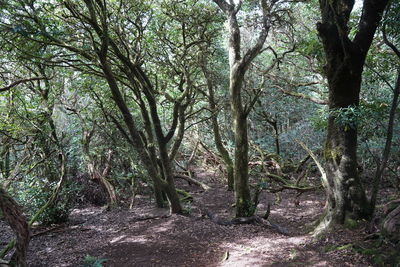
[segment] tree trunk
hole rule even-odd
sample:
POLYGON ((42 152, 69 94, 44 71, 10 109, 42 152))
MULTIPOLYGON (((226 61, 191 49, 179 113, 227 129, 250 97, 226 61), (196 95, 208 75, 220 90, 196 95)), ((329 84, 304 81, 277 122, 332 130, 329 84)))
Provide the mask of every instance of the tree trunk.
POLYGON ((245 217, 253 215, 253 205, 248 184, 248 153, 249 147, 248 143, 247 120, 247 115, 243 108, 241 96, 241 90, 244 77, 244 71, 239 65, 234 64, 233 69, 231 66, 230 83, 230 89, 231 105, 233 120, 235 147, 234 175, 236 206, 236 217, 245 217))
POLYGON ((326 170, 328 179, 330 185, 328 193, 328 207, 327 216, 332 218, 333 223, 343 224, 348 216, 353 219, 366 218, 368 215, 368 202, 363 188, 358 175, 357 164, 357 124, 356 117, 351 113, 346 111, 357 108, 359 104, 359 96, 361 81, 362 63, 363 59, 358 54, 352 54, 352 61, 346 60, 339 62, 340 67, 333 67, 329 68, 327 73, 329 88, 329 109, 330 115, 328 121, 327 138, 325 146, 324 155, 327 162, 327 166, 326 170))
POLYGON ((357 118, 353 112, 345 112, 353 110, 356 112, 359 104, 361 79, 365 59, 380 19, 388 0, 364 0, 363 10, 355 37, 350 40, 348 22, 355 1, 349 0, 320 0, 320 6, 322 21, 316 25, 323 44, 327 62, 325 68, 329 89, 329 113, 327 138, 324 153, 327 163, 327 179, 329 184, 327 188, 328 202, 326 216, 323 223, 327 225, 334 224, 343 224, 347 218, 357 219, 370 217, 371 210, 357 172, 357 118))
POLYGON ((128 107, 125 102, 108 62, 105 55, 100 55, 99 57, 102 65, 102 69, 111 91, 113 99, 123 116, 123 118, 129 132, 131 144, 140 156, 140 158, 149 175, 152 180, 155 191, 156 203, 158 207, 164 207, 164 203, 162 195, 161 190, 164 186, 164 183, 159 175, 157 171, 157 166, 151 159, 146 149, 139 132, 136 127, 136 125, 131 113, 130 112, 128 107))
POLYGON ((146 98, 149 104, 151 116, 158 146, 160 159, 162 167, 163 175, 167 183, 165 184, 163 188, 167 196, 170 203, 171 213, 181 213, 182 209, 179 197, 176 191, 174 179, 174 174, 172 168, 171 160, 168 155, 167 142, 165 135, 163 133, 160 119, 158 115, 156 102, 153 95, 145 89, 146 98))
POLYGON ((234 188, 234 167, 233 162, 230 156, 228 151, 223 144, 220 132, 218 121, 218 113, 216 104, 213 84, 206 69, 205 63, 203 63, 202 68, 204 75, 207 81, 208 93, 208 100, 210 109, 213 114, 211 118, 215 144, 219 153, 220 153, 225 165, 227 172, 227 176, 228 190, 233 192, 234 188))
POLYGON ((4 189, 0 187, 0 208, 2 212, 5 219, 10 226, 14 232, 16 236, 16 242, 15 247, 16 249, 12 257, 10 262, 11 266, 15 266, 22 267, 26 266, 26 255, 28 246, 30 239, 30 232, 28 224, 21 210, 18 205, 7 193, 4 189))
POLYGON ((227 18, 229 34, 228 47, 230 71, 230 79, 229 83, 231 111, 234 125, 235 152, 234 167, 234 175, 236 206, 236 217, 245 217, 252 216, 255 210, 252 201, 248 184, 248 144, 247 121, 247 117, 251 109, 251 105, 243 105, 241 94, 244 77, 247 70, 250 64, 261 51, 268 35, 271 24, 270 23, 271 10, 276 2, 272 2, 268 4, 266 0, 261 0, 259 7, 262 13, 261 22, 261 28, 256 43, 242 55, 240 29, 237 18, 237 14, 241 7, 241 1, 237 6, 233 1, 217 0, 213 0, 225 14, 227 18))
POLYGON ((242 114, 238 113, 234 113, 235 144, 235 160, 234 167, 235 187, 236 209, 236 217, 245 217, 252 216, 254 212, 254 204, 252 201, 248 183, 248 147, 247 124, 247 118, 242 114))

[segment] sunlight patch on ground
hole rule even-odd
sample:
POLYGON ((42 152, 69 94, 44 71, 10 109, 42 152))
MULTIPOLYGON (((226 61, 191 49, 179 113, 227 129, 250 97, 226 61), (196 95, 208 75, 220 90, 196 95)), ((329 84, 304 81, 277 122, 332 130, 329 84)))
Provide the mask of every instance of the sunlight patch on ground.
POLYGON ((91 207, 87 208, 81 209, 74 209, 71 211, 70 216, 76 215, 80 215, 85 216, 97 214, 101 213, 101 210, 91 207))
POLYGON ((223 243, 220 247, 225 251, 229 251, 229 257, 224 262, 221 255, 221 262, 219 266, 264 266, 273 263, 271 259, 280 259, 283 261, 287 259, 294 259, 296 255, 293 249, 295 247, 303 244, 307 241, 307 236, 300 236, 296 237, 281 237, 271 238, 259 237, 251 239, 238 240, 237 242, 223 243))
POLYGON ((170 231, 174 226, 174 222, 173 220, 169 220, 164 222, 163 223, 156 226, 154 226, 146 230, 148 231, 145 231, 153 234, 156 233, 160 234, 158 233, 170 232, 170 231))
POLYGON ((131 236, 129 237, 125 235, 122 235, 113 239, 108 243, 112 244, 117 243, 121 244, 126 243, 144 243, 148 242, 148 239, 144 236, 131 236))

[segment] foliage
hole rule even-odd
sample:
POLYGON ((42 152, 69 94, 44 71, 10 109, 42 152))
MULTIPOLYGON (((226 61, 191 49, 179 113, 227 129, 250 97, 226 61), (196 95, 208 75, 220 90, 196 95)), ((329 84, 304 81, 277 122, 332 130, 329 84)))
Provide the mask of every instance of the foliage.
MULTIPOLYGON (((115 188, 120 198, 125 201, 134 193, 151 194, 152 181, 143 164, 143 155, 133 149, 128 127, 124 123, 124 114, 119 111, 98 59, 103 35, 88 25, 84 17, 90 13, 86 4, 92 1, 56 1, 48 0, 16 1, 0 2, 0 47, 0 88, 23 78, 46 76, 48 80, 26 82, 0 94, 0 157, 1 183, 7 184, 29 216, 34 214, 49 198, 60 176, 61 164, 59 158, 60 152, 66 155, 65 165, 67 180, 54 206, 41 215, 39 222, 49 224, 66 220, 77 190, 81 190, 77 177, 87 177, 88 161, 83 152, 83 135, 93 129, 88 155, 97 169, 106 166, 108 151, 112 151, 111 169, 107 178, 115 188)), ((182 164, 189 158, 198 140, 202 141, 211 152, 217 151, 209 118, 216 116, 223 143, 230 155, 234 155, 234 140, 229 91, 229 67, 224 16, 211 1, 177 1, 173 0, 139 1, 120 1, 108 0, 106 20, 109 39, 114 42, 108 50, 107 59, 128 109, 137 127, 146 149, 153 148, 159 153, 153 115, 157 114, 162 131, 165 135, 175 123, 183 128, 183 140, 175 159, 182 164), (127 74, 128 66, 124 59, 141 68, 149 80, 155 104, 152 108, 144 93, 144 86, 127 74), (208 77, 215 92, 216 112, 209 109, 207 87, 208 77), (184 95, 182 120, 177 122, 175 108, 184 95), (113 45, 120 49, 122 56, 115 52, 113 45), (150 121, 144 121, 147 114, 150 121)), ((386 127, 396 72, 393 66, 398 66, 399 60, 382 42, 382 34, 378 33, 366 59, 359 104, 329 111, 326 105, 319 103, 329 100, 325 78, 326 64, 322 45, 315 27, 319 7, 316 0, 305 3, 286 3, 280 12, 285 15, 273 17, 271 33, 261 53, 248 68, 243 84, 242 98, 246 106, 256 99, 248 118, 249 140, 267 153, 276 153, 278 143, 280 162, 296 163, 306 155, 295 140, 300 139, 318 155, 325 137, 328 119, 332 118, 347 130, 357 128, 359 137, 359 165, 365 168, 363 178, 369 178, 386 141, 386 127)), ((241 47, 245 50, 253 44, 257 37, 261 23, 258 1, 244 1, 238 18, 242 35, 241 47)), ((385 177, 395 189, 400 190, 400 177, 398 173, 400 161, 400 123, 396 118, 393 151, 385 177)), ((392 1, 391 8, 384 13, 384 24, 389 40, 396 45, 400 44, 399 1, 392 1)), ((350 38, 354 38, 360 10, 354 10, 349 23, 350 38)), ((177 129, 165 147, 170 150, 178 136, 177 129)), ((252 176, 256 182, 262 181, 260 172, 253 172, 252 176)), ((258 155, 256 149, 251 149, 250 156, 254 160, 258 155)), ((265 188, 267 184, 259 184, 259 188, 265 188)))
MULTIPOLYGON (((41 182, 35 177, 30 177, 18 183, 18 184, 14 190, 17 192, 15 198, 24 208, 28 216, 29 217, 33 216, 49 199, 53 193, 52 190, 56 183, 50 183, 45 187, 41 186, 41 182)), ((68 220, 69 213, 74 201, 74 197, 79 189, 77 184, 71 183, 64 184, 64 186, 58 197, 57 204, 52 206, 39 215, 38 222, 45 225, 64 223, 68 220)))
POLYGON ((102 267, 105 262, 108 260, 103 258, 98 258, 90 255, 86 255, 81 266, 84 267, 102 267))

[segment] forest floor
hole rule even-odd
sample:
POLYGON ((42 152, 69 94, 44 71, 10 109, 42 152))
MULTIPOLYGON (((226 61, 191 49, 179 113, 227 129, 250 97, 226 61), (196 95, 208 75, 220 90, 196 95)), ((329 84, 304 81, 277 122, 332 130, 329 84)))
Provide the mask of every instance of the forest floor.
MULTIPOLYGON (((138 196, 132 209, 124 208, 109 210, 99 207, 81 207, 73 210, 67 223, 49 228, 37 227, 33 229, 34 236, 30 243, 28 258, 28 266, 82 266, 84 259, 87 255, 100 259, 105 259, 103 266, 285 266, 375 266, 371 262, 371 257, 356 252, 356 248, 365 246, 367 233, 364 226, 352 230, 344 229, 336 231, 316 240, 308 234, 312 224, 321 214, 325 200, 322 191, 307 192, 297 198, 295 192, 283 192, 279 203, 269 194, 262 192, 258 213, 264 214, 268 202, 272 204, 269 220, 289 230, 289 235, 282 235, 272 228, 249 224, 224 226, 213 223, 210 219, 202 215, 199 207, 205 207, 221 218, 231 219, 234 214, 233 201, 233 193, 227 191, 226 187, 214 180, 210 180, 212 173, 203 173, 196 177, 211 185, 212 189, 205 191, 194 185, 190 185, 182 181, 177 181, 179 187, 193 195, 193 201, 185 206, 190 212, 188 216, 176 215, 169 216, 167 210, 154 208, 154 202, 150 202, 147 197, 138 196)), ((9 227, 0 221, 0 229, 6 229, 0 232, 0 248, 13 236, 9 227)))

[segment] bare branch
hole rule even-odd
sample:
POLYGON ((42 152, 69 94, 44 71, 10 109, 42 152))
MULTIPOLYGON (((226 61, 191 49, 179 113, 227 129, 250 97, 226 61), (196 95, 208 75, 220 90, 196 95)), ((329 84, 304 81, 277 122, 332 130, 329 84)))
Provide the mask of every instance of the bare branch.
POLYGON ((316 98, 308 95, 296 92, 290 91, 288 91, 279 86, 275 85, 278 89, 280 91, 284 94, 289 95, 294 97, 304 99, 313 102, 317 104, 323 105, 327 105, 328 103, 328 101, 323 99, 316 98))
POLYGON ((384 23, 382 30, 383 39, 385 44, 391 48, 395 53, 400 60, 400 52, 398 48, 391 42, 388 40, 386 32, 386 23, 384 23))

